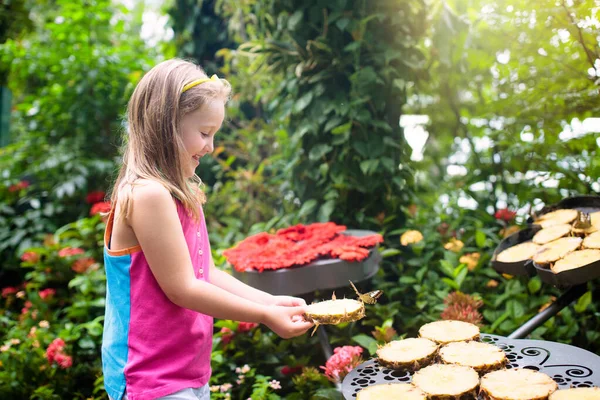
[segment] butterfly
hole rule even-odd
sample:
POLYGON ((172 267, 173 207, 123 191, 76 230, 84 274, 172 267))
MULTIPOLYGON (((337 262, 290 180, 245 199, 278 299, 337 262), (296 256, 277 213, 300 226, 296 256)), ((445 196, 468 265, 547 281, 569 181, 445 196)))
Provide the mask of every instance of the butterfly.
POLYGON ((352 282, 350 280, 350 285, 351 283, 352 287, 357 294, 359 298, 363 303, 370 304, 375 304, 380 296, 383 294, 383 290, 376 290, 363 294, 360 293, 352 282))

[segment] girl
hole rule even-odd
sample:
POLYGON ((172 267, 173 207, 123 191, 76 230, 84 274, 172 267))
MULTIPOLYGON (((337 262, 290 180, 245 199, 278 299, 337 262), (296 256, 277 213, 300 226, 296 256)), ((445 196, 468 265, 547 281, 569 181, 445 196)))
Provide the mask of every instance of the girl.
POLYGON ((105 388, 110 398, 115 400, 186 399, 208 399, 213 325, 213 318, 262 323, 284 339, 304 334, 312 325, 301 318, 306 305, 302 299, 284 296, 273 296, 248 286, 214 267, 202 208, 205 198, 195 171, 200 159, 213 151, 213 140, 224 119, 224 108, 230 93, 228 82, 215 76, 209 79, 200 67, 184 60, 169 60, 156 66, 142 78, 131 97, 128 107, 128 127, 123 163, 111 195, 112 208, 107 221, 104 250, 107 281, 106 313, 102 349, 102 358, 105 388))

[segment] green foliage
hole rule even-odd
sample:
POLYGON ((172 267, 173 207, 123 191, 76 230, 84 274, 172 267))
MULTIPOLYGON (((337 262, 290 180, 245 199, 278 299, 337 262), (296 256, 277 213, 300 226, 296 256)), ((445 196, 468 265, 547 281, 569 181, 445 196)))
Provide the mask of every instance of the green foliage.
POLYGON ((101 260, 104 224, 98 216, 77 221, 62 228, 47 238, 43 246, 29 249, 24 255, 22 265, 26 273, 24 282, 11 290, 4 289, 1 302, 3 311, 0 320, 0 335, 2 339, 0 355, 0 394, 1 398, 72 399, 106 399, 102 389, 101 370, 99 355, 104 310, 105 282, 104 272, 97 260, 101 260), (53 340, 61 338, 65 343, 64 354, 72 358, 72 366, 66 367, 47 359, 47 350, 53 340))
POLYGON ((125 18, 127 11, 124 7, 116 7, 108 0, 80 3, 60 0, 51 5, 41 2, 33 4, 29 10, 35 25, 30 33, 19 38, 10 38, 0 45, 1 64, 10 66, 10 87, 14 95, 13 122, 11 126, 12 145, 0 149, 0 184, 6 188, 25 180, 31 186, 17 198, 3 190, 0 199, 4 206, 0 213, 0 236, 5 244, 0 251, 4 269, 14 269, 17 264, 15 253, 35 242, 39 243, 43 234, 85 215, 88 206, 82 200, 86 192, 107 189, 108 179, 115 167, 113 159, 117 152, 118 137, 122 131, 120 119, 133 86, 147 67, 151 54, 139 38, 132 35, 125 18))
POLYGON ((411 177, 408 168, 404 168, 404 146, 401 129, 398 125, 401 108, 405 101, 404 82, 410 79, 414 68, 424 59, 414 45, 422 33, 419 27, 424 17, 424 9, 419 2, 400 3, 394 2, 337 1, 324 4, 317 2, 283 1, 256 5, 258 25, 266 33, 252 41, 242 44, 239 50, 258 56, 269 66, 268 71, 284 74, 277 93, 270 106, 283 117, 290 118, 291 142, 300 149, 293 156, 289 177, 295 195, 307 211, 307 220, 332 220, 360 227, 380 226, 377 216, 400 222, 399 206, 407 201, 411 177), (394 18, 395 14, 403 14, 403 19, 394 18))

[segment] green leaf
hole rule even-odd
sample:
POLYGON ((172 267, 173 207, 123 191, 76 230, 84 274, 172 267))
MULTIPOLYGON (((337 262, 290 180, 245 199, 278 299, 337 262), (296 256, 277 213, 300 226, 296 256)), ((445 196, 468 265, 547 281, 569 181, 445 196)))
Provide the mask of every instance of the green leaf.
POLYGON ((294 111, 295 113, 299 113, 305 109, 311 102, 313 98, 313 93, 309 91, 301 97, 296 101, 294 107, 294 111))
POLYGON ((588 307, 591 303, 592 299, 592 291, 588 291, 581 297, 580 297, 574 307, 575 311, 579 313, 583 313, 588 307))
POLYGON ((368 350, 371 355, 374 354, 377 350, 377 341, 373 338, 364 334, 360 334, 352 337, 353 340, 364 348, 368 350))
POLYGON ((389 248, 384 250, 380 253, 383 258, 385 258, 392 257, 401 253, 401 251, 397 249, 391 248, 389 248))
POLYGON ((531 294, 534 294, 538 292, 541 288, 542 284, 540 279, 538 276, 534 276, 536 277, 531 278, 528 283, 527 285, 529 290, 531 294))
POLYGON ((332 134, 336 135, 345 133, 350 131, 350 130, 352 126, 352 121, 349 121, 348 123, 341 125, 340 125, 335 128, 331 130, 331 134, 332 134))
POLYGON ((321 159, 327 153, 332 150, 332 146, 325 144, 319 144, 311 148, 309 155, 309 160, 314 161, 321 159))
POLYGON ((484 232, 480 230, 477 230, 475 234, 475 237, 476 243, 479 248, 483 248, 485 246, 486 236, 484 232))
POLYGON ((296 28, 301 21, 303 17, 303 10, 297 10, 288 20, 288 29, 292 31, 296 30, 296 28))

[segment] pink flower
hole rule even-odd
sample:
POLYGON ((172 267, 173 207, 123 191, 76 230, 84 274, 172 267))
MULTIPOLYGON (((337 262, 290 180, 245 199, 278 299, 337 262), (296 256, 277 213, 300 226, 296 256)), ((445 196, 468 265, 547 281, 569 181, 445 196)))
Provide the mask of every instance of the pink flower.
POLYGON ((58 256, 62 258, 63 258, 80 254, 84 254, 84 250, 80 248, 76 248, 66 247, 60 250, 59 249, 58 256))
POLYGON ((226 345, 232 340, 234 335, 232 330, 230 328, 224 327, 220 331, 222 335, 221 338, 221 342, 225 345, 226 345))
POLYGON ((31 301, 27 300, 25 303, 25 307, 23 308, 22 309, 21 313, 24 314, 26 314, 32 306, 33 305, 31 301))
POLYGON ((55 289, 47 288, 48 289, 41 290, 39 293, 40 298, 44 300, 48 298, 49 298, 53 297, 56 292, 55 289))
POLYGON ((111 206, 109 202, 99 202, 94 204, 91 208, 90 212, 90 216, 92 216, 101 213, 106 213, 110 212, 111 206))
POLYGON ((61 353, 65 346, 65 344, 64 340, 60 338, 56 338, 51 342, 46 351, 46 356, 49 362, 50 363, 54 362, 55 358, 58 353, 61 353))
POLYGON ((40 260, 40 256, 39 254, 32 251, 27 251, 22 254, 21 259, 23 262, 27 262, 34 263, 40 260))
POLYGON ((504 222, 509 222, 514 219, 517 213, 506 208, 505 209, 501 209, 497 211, 494 215, 495 219, 506 221, 504 222))
POLYGON ((258 323, 243 322, 239 322, 237 329, 237 332, 242 333, 251 331, 253 329, 259 325, 258 323))
POLYGON ((87 194, 86 198, 86 202, 89 204, 94 204, 103 201, 106 195, 107 194, 103 191, 92 191, 87 194))
POLYGON ((14 294, 18 292, 18 289, 15 287, 6 287, 2 289, 2 296, 3 298, 7 298, 9 295, 14 294))
POLYGON ((341 347, 334 348, 334 353, 327 361, 325 366, 319 367, 324 370, 327 378, 334 382, 341 382, 348 373, 361 362, 360 356, 364 350, 358 346, 345 346, 341 347))

